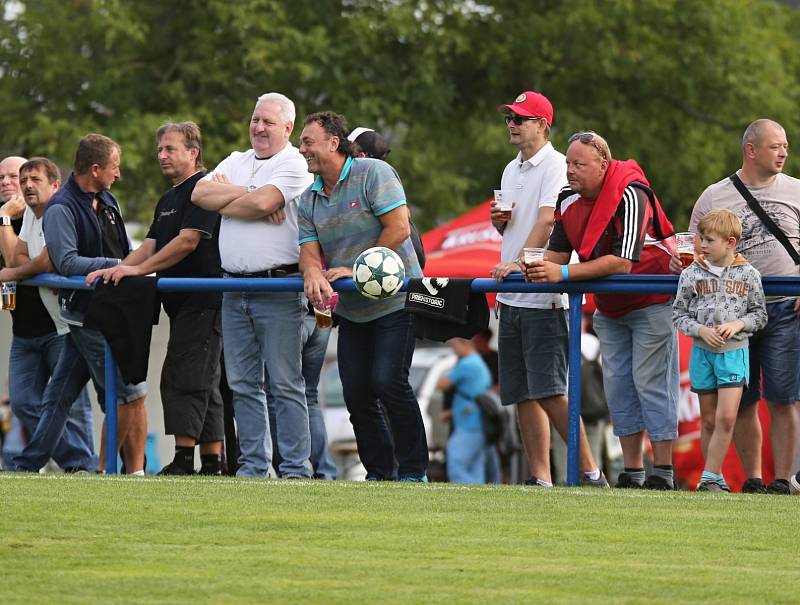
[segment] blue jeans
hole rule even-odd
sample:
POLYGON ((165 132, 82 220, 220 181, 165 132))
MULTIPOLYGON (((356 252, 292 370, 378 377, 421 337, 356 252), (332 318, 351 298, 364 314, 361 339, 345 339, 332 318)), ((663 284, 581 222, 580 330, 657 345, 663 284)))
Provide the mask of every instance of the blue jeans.
POLYGON ((344 397, 356 438, 359 456, 369 475, 382 479, 424 476, 428 463, 428 450, 425 430, 418 402, 409 383, 409 369, 415 345, 412 315, 401 310, 368 322, 358 323, 341 318, 339 327, 338 348, 338 362, 344 397), (395 459, 398 467, 395 473, 395 459))
POLYGON ((647 430, 651 442, 677 439, 677 414, 679 390, 679 371, 677 337, 672 321, 672 303, 668 302, 634 310, 619 318, 610 318, 596 312, 594 316, 594 328, 599 339, 603 365, 604 387, 616 435, 621 437, 635 434, 647 430))
MULTIPOLYGON (((316 326, 316 319, 312 316, 306 316, 303 325, 304 344, 302 354, 302 372, 305 382, 305 393, 308 409, 311 444, 310 461, 315 478, 331 480, 336 478, 337 468, 328 450, 327 430, 318 397, 318 386, 331 329, 321 329, 316 326)), ((277 423, 275 413, 275 401, 267 387, 267 397, 273 453, 273 467, 279 469, 282 459, 277 438, 277 423)))
MULTIPOLYGON (((16 471, 37 472, 51 457, 55 457, 57 449, 65 439, 71 448, 81 448, 81 441, 74 437, 74 433, 66 430, 73 403, 85 389, 90 376, 87 364, 77 348, 70 333, 63 337, 63 344, 50 380, 44 390, 42 397, 41 416, 27 446, 15 460, 16 471)), ((92 469, 97 465, 92 451, 92 462, 82 464, 79 468, 87 470, 92 469)))
MULTIPOLYGON (((105 413, 106 398, 105 393, 105 354, 107 342, 101 331, 95 329, 72 325, 70 329, 70 336, 75 346, 85 360, 98 397, 98 403, 101 409, 105 413)), ((145 380, 139 383, 125 383, 118 365, 116 371, 116 391, 118 406, 133 402, 145 396, 147 391, 147 384, 145 380)))
POLYGON ((233 395, 233 403, 239 438, 240 456, 237 476, 266 477, 272 461, 270 426, 264 382, 265 375, 264 368, 268 368, 269 391, 275 398, 277 437, 282 458, 278 469, 281 475, 311 476, 307 465, 310 455, 309 417, 305 397, 305 385, 301 370, 301 355, 303 343, 302 326, 306 310, 299 292, 225 292, 223 296, 222 319, 225 364, 227 379, 233 395))
POLYGON ((793 404, 800 399, 800 321, 794 311, 794 299, 767 304, 768 324, 749 338, 749 373, 748 388, 742 396, 741 406, 753 405, 763 398, 770 402, 778 404, 793 404))
MULTIPOLYGON (((9 361, 9 397, 13 411, 30 436, 34 434, 42 414, 44 392, 58 361, 66 336, 53 332, 47 335, 31 338, 13 337, 9 361)), ((71 407, 62 438, 58 441, 52 454, 53 458, 62 469, 93 470, 97 462, 94 449, 93 425, 91 406, 87 391, 83 387, 71 407)))
POLYGON ((448 481, 455 483, 470 484, 481 484, 486 483, 486 445, 484 433, 480 431, 456 430, 449 437, 447 445, 447 455, 446 460, 448 481))

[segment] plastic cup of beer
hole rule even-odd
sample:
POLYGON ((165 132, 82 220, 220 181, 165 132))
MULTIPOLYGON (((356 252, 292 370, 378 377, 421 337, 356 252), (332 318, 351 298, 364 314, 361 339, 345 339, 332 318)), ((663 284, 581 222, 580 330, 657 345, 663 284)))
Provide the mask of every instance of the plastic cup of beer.
POLYGON ((2 299, 2 310, 14 310, 16 307, 16 289, 17 285, 16 281, 9 281, 0 283, 0 288, 2 299))
MULTIPOLYGON (((523 248, 522 260, 524 265, 526 269, 531 266, 535 262, 544 260, 545 248, 531 247, 529 248, 523 248)), ((525 277, 526 281, 528 279, 526 273, 525 277)))
POLYGON ((510 220, 513 206, 514 204, 514 192, 510 189, 502 189, 500 190, 494 190, 494 197, 496 209, 500 211, 502 220, 510 220))
POLYGON ((332 327, 333 325, 332 313, 338 301, 338 293, 334 292, 326 303, 313 307, 317 327, 321 329, 327 329, 332 327))
POLYGON ((684 269, 691 265, 694 260, 695 248, 695 234, 690 232, 681 232, 676 234, 676 251, 682 266, 684 269))

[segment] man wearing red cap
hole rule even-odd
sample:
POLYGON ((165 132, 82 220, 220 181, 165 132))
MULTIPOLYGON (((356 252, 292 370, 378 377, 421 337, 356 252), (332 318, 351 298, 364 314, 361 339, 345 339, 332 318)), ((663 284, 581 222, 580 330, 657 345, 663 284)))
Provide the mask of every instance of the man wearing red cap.
MULTIPOLYGON (((556 283, 561 281, 594 279, 613 274, 668 274, 671 252, 662 241, 675 233, 641 169, 634 160, 614 161, 606 141, 594 132, 581 132, 571 136, 566 158, 569 189, 560 194, 555 213, 555 222, 545 259, 532 264, 526 273, 533 281, 556 283), (572 250, 578 251, 580 264, 568 264, 572 250)), ((672 322, 671 297, 667 295, 596 294, 595 330, 599 338, 603 360, 604 384, 615 432, 621 439, 625 467, 616 487, 660 489, 674 489, 671 455, 673 441, 677 436, 677 409, 679 382, 676 334, 672 322), (653 473, 645 479, 643 460, 643 437, 646 429, 653 447, 653 473)))
MULTIPOLYGON (((531 476, 526 482, 531 485, 552 486, 550 459, 550 420, 565 439, 568 426, 568 412, 566 395, 568 338, 565 296, 553 293, 498 293, 497 300, 500 306, 499 345, 499 374, 501 401, 506 405, 517 405, 518 420, 531 476)), ((501 106, 509 132, 509 142, 520 151, 504 170, 501 182, 502 195, 510 195, 515 203, 509 218, 492 205, 492 221, 503 237, 500 262, 493 270, 492 275, 499 280, 511 273, 520 271, 519 258, 524 247, 545 247, 552 228, 557 198, 566 181, 564 155, 555 150, 548 139, 554 111, 549 100, 539 92, 525 91, 511 104, 501 106)), ((581 424, 580 463, 583 484, 607 488, 608 483, 594 461, 585 433, 581 424)))

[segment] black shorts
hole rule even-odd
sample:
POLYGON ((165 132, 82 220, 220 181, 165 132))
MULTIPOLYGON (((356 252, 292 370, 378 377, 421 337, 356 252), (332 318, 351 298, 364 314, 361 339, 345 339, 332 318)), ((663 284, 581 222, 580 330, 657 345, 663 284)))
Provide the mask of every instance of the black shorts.
POLYGON ((174 435, 191 437, 199 443, 221 441, 224 437, 222 400, 219 392, 220 370, 220 359, 222 342, 220 309, 185 307, 178 310, 177 314, 170 317, 170 335, 161 377, 161 393, 164 416, 165 433, 174 435))

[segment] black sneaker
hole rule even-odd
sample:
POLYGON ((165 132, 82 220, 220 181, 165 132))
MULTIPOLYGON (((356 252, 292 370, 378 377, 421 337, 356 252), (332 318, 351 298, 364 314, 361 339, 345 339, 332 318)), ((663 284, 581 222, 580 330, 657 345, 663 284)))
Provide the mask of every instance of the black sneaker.
POLYGON ((784 479, 777 479, 767 486, 767 493, 771 494, 782 495, 787 495, 791 494, 791 490, 789 481, 784 479))
POLYGON ((642 489, 643 485, 636 482, 629 473, 621 472, 618 476, 617 482, 614 488, 631 489, 642 489))
POLYGON ((768 489, 761 478, 749 478, 744 481, 742 488, 742 493, 755 494, 766 494, 768 489))
POLYGON ((726 484, 720 483, 716 481, 710 480, 705 480, 707 481, 702 481, 697 485, 696 490, 698 492, 714 492, 718 493, 723 492, 730 492, 730 488, 726 484))
POLYGON ((205 476, 222 476, 222 470, 221 465, 207 465, 203 464, 197 474, 205 476))
POLYGON ((643 484, 644 489, 652 490, 671 491, 676 489, 668 483, 664 478, 656 475, 650 475, 645 481, 644 486, 643 484))
POLYGON ((194 470, 188 471, 182 467, 174 461, 162 468, 158 475, 186 476, 193 475, 195 474, 194 470))

